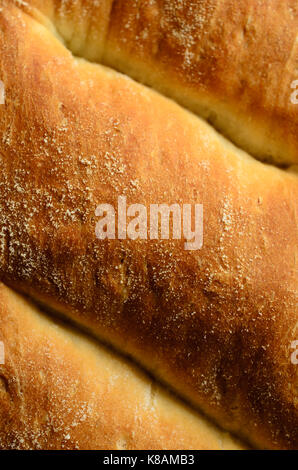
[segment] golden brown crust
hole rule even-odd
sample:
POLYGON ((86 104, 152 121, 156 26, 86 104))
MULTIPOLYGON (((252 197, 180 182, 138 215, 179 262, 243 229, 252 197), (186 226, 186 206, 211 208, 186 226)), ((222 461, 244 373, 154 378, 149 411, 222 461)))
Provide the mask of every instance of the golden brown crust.
POLYGON ((103 62, 160 90, 205 118, 240 147, 261 159, 283 165, 298 164, 297 140, 298 130, 298 118, 297 105, 291 102, 292 82, 298 78, 298 43, 297 38, 298 2, 290 0, 284 0, 273 3, 261 0, 185 0, 178 2, 171 0, 134 0, 130 2, 123 0, 114 1, 104 53, 103 62))
POLYGON ((273 3, 261 0, 183 0, 178 2, 171 0, 113 0, 105 0, 95 4, 89 0, 71 1, 31 0, 25 3, 46 15, 52 22, 71 51, 78 55, 94 61, 104 63, 157 89, 205 118, 238 145, 258 158, 282 165, 298 164, 297 138, 298 132, 298 120, 297 105, 291 102, 292 89, 291 84, 298 79, 298 48, 297 35, 298 13, 297 1, 284 0, 273 3))
POLYGON ((203 450, 240 449, 246 448, 169 394, 137 368, 74 330, 45 316, 31 304, 0 284, 0 338, 5 344, 5 364, 0 366, 0 449, 106 449, 110 450, 125 449, 199 449, 203 450))
POLYGON ((1 155, 0 181, 1 255, 0 276, 3 281, 60 311, 133 357, 153 373, 211 416, 226 429, 231 430, 261 448, 297 448, 297 367, 290 362, 291 342, 297 338, 297 217, 298 183, 297 175, 259 163, 227 142, 202 121, 156 93, 108 69, 75 59, 44 27, 10 4, 0 14, 0 74, 6 86, 6 102, 4 110, 0 109, 1 155), (100 241, 95 238, 95 208, 100 203, 117 204, 117 195, 127 195, 127 203, 201 203, 204 207, 204 245, 201 251, 186 252, 182 241, 100 241))

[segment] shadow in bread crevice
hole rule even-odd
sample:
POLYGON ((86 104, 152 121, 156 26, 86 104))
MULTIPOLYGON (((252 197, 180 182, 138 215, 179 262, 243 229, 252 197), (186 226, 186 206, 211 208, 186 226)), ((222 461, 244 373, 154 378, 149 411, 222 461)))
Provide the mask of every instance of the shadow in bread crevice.
POLYGON ((33 298, 29 295, 21 291, 16 289, 8 284, 5 284, 11 289, 20 295, 39 310, 39 313, 48 319, 55 325, 74 332, 78 336, 85 340, 87 340, 95 346, 103 348, 106 352, 126 361, 126 362, 133 370, 138 375, 145 375, 150 381, 150 400, 153 404, 159 390, 164 393, 169 394, 172 398, 177 400, 184 406, 199 415, 208 422, 216 429, 220 432, 226 433, 233 437, 244 449, 251 449, 251 446, 245 438, 219 426, 215 421, 196 405, 184 398, 174 389, 166 383, 159 377, 157 377, 134 358, 130 355, 125 353, 106 340, 94 334, 90 329, 70 318, 65 316, 62 312, 50 307, 44 303, 33 298))
MULTIPOLYGON (((105 58, 104 47, 109 28, 109 24, 111 20, 113 7, 115 0, 111 0, 109 20, 106 26, 105 36, 102 41, 101 47, 102 51, 99 57, 95 60, 89 58, 86 51, 79 53, 72 45, 74 33, 67 39, 57 24, 38 10, 25 2, 16 1, 16 5, 24 12, 47 29, 70 53, 74 59, 82 60, 95 65, 99 65, 125 76, 147 88, 149 88, 160 95, 174 102, 185 110, 207 123, 225 142, 228 145, 232 145, 236 151, 243 153, 252 158, 260 164, 265 165, 272 166, 283 171, 293 172, 293 164, 284 164, 276 162, 269 154, 261 158, 254 154, 249 152, 246 148, 242 147, 225 132, 223 128, 216 124, 216 113, 210 108, 205 115, 194 109, 184 101, 178 99, 170 93, 165 90, 158 89, 147 82, 141 80, 133 73, 127 73, 111 64, 105 58)), ((87 42, 88 34, 84 41, 87 42)), ((87 48, 81 47, 82 51, 87 48)), ((294 164, 294 174, 295 172, 295 166, 294 164)))

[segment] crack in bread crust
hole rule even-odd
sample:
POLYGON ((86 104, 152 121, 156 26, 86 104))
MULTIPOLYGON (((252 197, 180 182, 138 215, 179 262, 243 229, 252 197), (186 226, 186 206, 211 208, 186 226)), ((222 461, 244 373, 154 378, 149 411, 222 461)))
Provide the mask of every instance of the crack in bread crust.
POLYGON ((140 449, 244 449, 245 447, 185 405, 132 364, 81 334, 76 330, 52 317, 48 317, 27 300, 0 284, 0 310, 1 338, 5 341, 7 357, 4 365, 0 366, 0 449, 53 449, 57 450, 140 449))
POLYGON ((74 55, 106 65, 158 90, 205 119, 235 144, 260 160, 284 167, 298 164, 297 144, 298 124, 297 108, 290 100, 292 82, 297 79, 298 59, 297 23, 298 19, 297 9, 291 0, 279 1, 273 9, 268 3, 243 0, 226 0, 222 2, 215 0, 186 0, 179 2, 168 0, 153 0, 149 2, 142 0, 105 0, 94 4, 90 1, 31 0, 27 2, 16 1, 17 5, 41 21, 50 21, 64 43, 74 55))

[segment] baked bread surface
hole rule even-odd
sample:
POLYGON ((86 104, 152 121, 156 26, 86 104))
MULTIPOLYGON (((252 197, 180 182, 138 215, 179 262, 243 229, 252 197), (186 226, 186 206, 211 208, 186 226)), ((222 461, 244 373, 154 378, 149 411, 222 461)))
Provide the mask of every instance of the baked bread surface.
POLYGON ((32 304, 1 284, 0 289, 0 306, 1 338, 7 347, 5 365, 0 365, 0 449, 85 450, 188 449, 217 450, 228 449, 239 450, 245 447, 172 396, 137 368, 70 327, 44 315, 32 304))
MULTIPOLYGON (((78 10, 66 14, 64 28, 52 22, 52 14, 61 2, 44 2, 44 8, 36 2, 1 1, 0 22, 0 75, 6 87, 6 106, 0 109, 1 156, 0 179, 0 222, 1 226, 0 277, 4 283, 63 315, 135 360, 194 406, 203 411, 225 429, 234 433, 258 448, 297 448, 297 366, 291 363, 291 343, 297 339, 297 221, 298 177, 294 170, 283 170, 261 163, 229 142, 201 119, 160 94, 110 69, 73 56, 61 41, 61 34, 78 10), (108 203, 116 207, 119 194, 127 197, 127 204, 200 203, 204 208, 204 244, 200 251, 185 251, 184 240, 97 240, 95 234, 96 221, 95 210, 99 203, 108 203), (30 10, 30 4, 41 9, 30 10)), ((283 154, 288 164, 296 159, 286 148, 292 140, 283 137, 283 154)), ((270 128, 270 114, 263 110, 260 114, 270 128)), ((101 2, 108 16, 110 3, 101 2)), ((102 25, 99 34, 107 34, 107 26, 102 25)))
POLYGON ((298 66, 297 26, 298 22, 298 6, 295 0, 268 1, 258 0, 185 0, 181 1, 165 0, 102 0, 98 2, 87 0, 29 0, 22 7, 42 21, 50 22, 61 39, 75 55, 110 66, 160 91, 206 119, 233 142, 259 159, 271 162, 284 167, 298 164, 297 138, 298 132, 298 115, 294 97, 298 66))

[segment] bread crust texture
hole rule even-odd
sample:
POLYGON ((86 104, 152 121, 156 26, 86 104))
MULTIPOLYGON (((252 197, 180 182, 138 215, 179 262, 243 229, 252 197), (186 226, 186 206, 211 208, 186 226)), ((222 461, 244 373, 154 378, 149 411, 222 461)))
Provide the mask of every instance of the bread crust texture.
MULTIPOLYGON (((258 449, 298 449, 297 366, 291 362, 291 344, 297 339, 298 175, 293 169, 282 169, 260 162, 231 143, 202 119, 159 93, 108 67, 74 56, 60 39, 78 10, 64 12, 64 27, 56 20, 55 9, 62 2, 24 2, 0 1, 0 77, 5 85, 5 104, 0 110, 0 276, 2 282, 72 321, 78 326, 130 357, 195 407, 210 417, 220 426, 258 449), (126 197, 127 204, 202 204, 204 211, 204 238, 201 250, 185 250, 185 239, 152 240, 112 239, 99 240, 95 234, 98 204, 109 204, 116 208, 119 195, 126 197)), ((297 155, 297 111, 292 121, 292 107, 277 107, 270 113, 266 104, 259 99, 258 115, 262 123, 261 132, 265 140, 269 129, 272 142, 280 141, 285 163, 295 163, 297 155), (289 127, 279 126, 279 110, 289 127)), ((121 19, 134 14, 134 7, 126 9, 123 2, 99 2, 110 19, 107 27, 103 17, 101 29, 107 49, 111 48, 121 19)), ((175 55, 167 55, 174 62, 166 66, 175 81, 183 69, 175 55)), ((137 23, 127 31, 127 58, 137 57, 130 35, 139 27, 137 23)), ((153 70, 163 73, 159 62, 164 55, 151 57, 148 51, 144 56, 153 70)), ((267 22, 279 38, 280 32, 275 14, 283 10, 279 5, 267 22)), ((231 63, 221 94, 225 93, 233 77, 238 78, 231 63)), ((292 36, 291 28, 280 56, 287 58, 292 36)), ((232 92, 225 97, 232 108, 237 97, 232 92)), ((251 101, 247 96, 246 120, 250 120, 251 101)), ((247 58, 258 47, 247 42, 247 58)), ((203 88, 191 82, 188 87, 201 93, 203 88)), ((86 28, 78 23, 77 41, 86 28)), ((219 25, 208 31, 217 37, 219 25)), ((283 1, 283 8, 288 12, 289 2, 283 1)), ((78 7, 91 2, 73 2, 78 7)), ((260 35, 258 21, 254 38, 260 35)), ((122 38, 118 45, 124 57, 122 38)), ((199 1, 198 8, 211 3, 199 1)), ((173 36, 173 25, 168 23, 168 29, 173 36)), ((191 80, 191 73, 185 73, 185 80, 191 80)), ((287 72, 292 77, 292 61, 287 72)), ((232 42, 231 58, 236 52, 232 42)), ((239 7, 240 18, 246 12, 239 7)), ((207 15, 202 25, 211 21, 207 15)), ((146 47, 146 37, 139 46, 146 47)), ((275 159, 279 162, 278 144, 275 159)), ((252 131, 251 142, 257 142, 252 131)), ((245 46, 241 42, 240 57, 245 46)), ((253 86, 246 91, 253 94, 253 86)))
POLYGON ((134 365, 67 325, 48 317, 28 301, 1 284, 0 289, 0 300, 1 338, 5 346, 5 364, 0 365, 0 449, 23 450, 82 450, 199 449, 217 450, 226 449, 237 450, 247 448, 228 434, 220 430, 161 387, 151 378, 147 376, 134 365))

